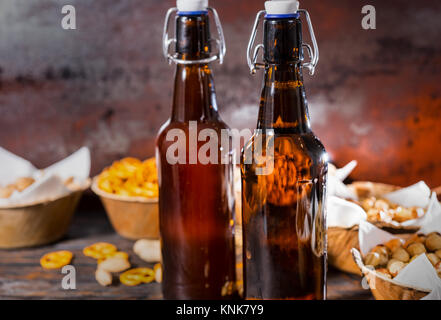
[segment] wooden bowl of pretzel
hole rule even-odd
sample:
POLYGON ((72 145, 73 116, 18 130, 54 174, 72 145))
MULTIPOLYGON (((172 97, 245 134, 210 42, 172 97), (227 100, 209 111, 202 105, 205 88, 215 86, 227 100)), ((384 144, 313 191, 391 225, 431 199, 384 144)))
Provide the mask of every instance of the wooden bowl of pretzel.
POLYGON ((116 161, 109 167, 104 169, 98 176, 93 179, 92 189, 100 198, 112 225, 118 234, 126 238, 134 240, 143 238, 154 239, 159 239, 159 222, 158 193, 157 174, 154 157, 143 161, 133 158, 125 158, 121 160, 116 161))

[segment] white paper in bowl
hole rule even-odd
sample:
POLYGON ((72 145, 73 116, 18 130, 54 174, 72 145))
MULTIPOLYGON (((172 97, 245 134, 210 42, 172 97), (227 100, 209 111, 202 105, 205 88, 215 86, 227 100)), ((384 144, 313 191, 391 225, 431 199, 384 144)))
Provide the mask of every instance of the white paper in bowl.
POLYGON ((416 225, 421 227, 419 233, 427 234, 433 232, 441 232, 441 205, 437 198, 436 194, 433 192, 430 199, 427 211, 423 216, 417 219, 403 222, 403 226, 412 225, 416 225))
POLYGON ((359 225, 359 239, 360 253, 364 256, 371 251, 374 247, 378 245, 383 244, 393 239, 397 239, 399 237, 389 233, 385 231, 366 221, 361 221, 359 225))
POLYGON ((345 199, 350 199, 355 200, 357 199, 357 195, 342 182, 349 176, 349 175, 353 170, 357 164, 357 161, 352 161, 346 165, 342 168, 338 169, 334 168, 334 170, 329 170, 327 182, 327 191, 328 195, 332 196, 336 196, 345 199))
POLYGON ((32 177, 38 170, 28 161, 10 152, 5 149, 0 147, 0 184, 5 186, 12 183, 16 180, 21 177, 32 177))
POLYGON ((388 194, 384 195, 384 198, 394 203, 407 208, 414 207, 419 207, 424 208, 428 207, 431 195, 431 191, 429 187, 422 181, 408 187, 397 190, 388 194))
POLYGON ((33 184, 21 192, 16 191, 8 198, 0 199, 0 208, 22 205, 34 204, 59 198, 73 192, 65 184, 66 179, 73 177, 77 186, 82 187, 87 184, 90 172, 90 152, 88 148, 84 147, 63 160, 43 170, 38 170, 29 162, 9 152, 4 149, 0 148, 0 161, 6 161, 1 163, 0 178, 0 185, 5 186, 13 182, 20 177, 31 177, 36 180, 33 184))
POLYGON ((329 196, 327 200, 327 223, 328 227, 333 227, 350 228, 354 226, 359 224, 367 219, 367 215, 365 211, 361 207, 354 203, 340 198, 335 196, 329 196))
POLYGON ((91 162, 91 158, 89 149, 87 147, 83 147, 77 151, 73 154, 66 158, 54 164, 43 170, 45 175, 55 175, 60 177, 64 181, 70 177, 74 177, 76 183, 80 183, 88 179, 90 174, 91 162))

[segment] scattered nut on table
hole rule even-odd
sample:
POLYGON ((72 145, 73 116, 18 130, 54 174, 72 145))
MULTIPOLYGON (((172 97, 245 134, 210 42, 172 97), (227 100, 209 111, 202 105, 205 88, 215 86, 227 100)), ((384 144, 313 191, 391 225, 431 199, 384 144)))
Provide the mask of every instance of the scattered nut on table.
POLYGON ((110 257, 106 259, 102 262, 98 264, 98 269, 101 269, 111 273, 114 273, 121 272, 130 268, 131 266, 128 260, 124 258, 115 256, 117 257, 110 257))
POLYGON ((143 260, 150 263, 157 262, 161 261, 161 256, 160 241, 158 240, 154 240, 143 239, 136 241, 133 247, 134 252, 143 260))
POLYGON ((104 286, 108 286, 112 284, 112 274, 109 272, 101 268, 98 268, 95 273, 95 276, 96 280, 100 285, 104 286))

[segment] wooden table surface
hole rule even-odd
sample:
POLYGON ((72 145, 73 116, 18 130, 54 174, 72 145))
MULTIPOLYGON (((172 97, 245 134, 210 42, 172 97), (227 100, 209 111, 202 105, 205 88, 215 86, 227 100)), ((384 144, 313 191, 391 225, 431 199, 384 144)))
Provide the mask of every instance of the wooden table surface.
MULTIPOLYGON (((96 267, 95 260, 82 255, 82 248, 99 241, 105 241, 115 244, 120 250, 128 252, 133 266, 154 266, 140 260, 132 251, 133 241, 127 240, 117 235, 113 230, 104 212, 98 209, 93 211, 81 209, 76 212, 72 224, 66 237, 57 243, 39 248, 12 250, 0 250, 0 299, 162 299, 160 284, 156 283, 145 284, 134 287, 128 287, 121 284, 115 279, 115 284, 109 287, 102 287, 95 281, 94 274, 96 267), (76 290, 64 290, 61 286, 61 281, 65 275, 59 270, 45 270, 40 267, 39 260, 42 255, 53 250, 71 250, 74 254, 74 259, 71 264, 76 268, 76 290)), ((328 277, 328 299, 373 299, 370 291, 362 288, 360 277, 342 273, 331 268, 328 277)))

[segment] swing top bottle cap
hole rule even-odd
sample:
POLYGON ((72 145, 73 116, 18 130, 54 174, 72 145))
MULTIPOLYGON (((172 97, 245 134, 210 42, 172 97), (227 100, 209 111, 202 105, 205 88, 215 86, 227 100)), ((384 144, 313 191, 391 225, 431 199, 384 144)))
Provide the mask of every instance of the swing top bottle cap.
POLYGON ((183 12, 197 12, 206 11, 208 6, 208 0, 177 0, 177 7, 178 11, 183 12))
POLYGON ((265 4, 266 13, 269 15, 281 15, 296 14, 299 8, 299 2, 295 0, 274 0, 270 1, 266 1, 265 4))

